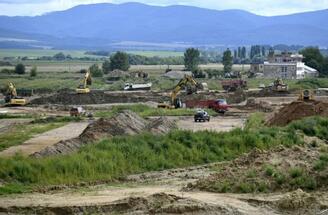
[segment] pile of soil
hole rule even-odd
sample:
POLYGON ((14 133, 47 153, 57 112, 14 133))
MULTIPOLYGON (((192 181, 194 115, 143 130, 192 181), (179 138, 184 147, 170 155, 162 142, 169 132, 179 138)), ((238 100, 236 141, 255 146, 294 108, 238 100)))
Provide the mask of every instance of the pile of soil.
POLYGON ((78 138, 70 139, 72 140, 62 141, 58 143, 32 155, 34 157, 41 157, 53 155, 58 154, 68 154, 73 152, 85 145, 93 143, 104 138, 110 138, 116 136, 129 135, 133 135, 148 131, 155 134, 162 134, 167 133, 171 130, 177 128, 176 123, 164 117, 148 121, 142 118, 137 114, 131 111, 126 110, 111 118, 102 118, 90 124, 83 132, 78 138))
POLYGON ((246 102, 245 109, 258 110, 258 111, 267 112, 272 112, 274 109, 271 103, 266 101, 262 101, 262 100, 258 102, 259 101, 256 101, 255 97, 249 97, 246 102))
POLYGON ((267 121, 267 125, 272 126, 284 126, 295 120, 297 120, 301 119, 305 117, 316 116, 323 116, 327 117, 328 115, 328 103, 323 102, 319 101, 296 101, 282 108, 272 117, 267 121))
POLYGON ((321 170, 316 170, 314 167, 321 154, 320 147, 326 147, 323 141, 317 139, 317 147, 310 143, 303 146, 296 146, 289 148, 280 147, 269 151, 262 151, 256 148, 248 154, 226 164, 221 166, 217 172, 204 179, 198 180, 196 183, 184 188, 188 190, 202 190, 221 193, 224 192, 243 193, 264 192, 292 191, 299 188, 310 191, 315 190, 323 190, 327 189, 328 181, 328 168, 321 170))
POLYGON ((98 104, 121 103, 131 103, 152 101, 155 102, 163 102, 169 99, 164 96, 160 95, 159 93, 153 92, 132 92, 134 93, 126 92, 113 92, 97 91, 93 91, 88 94, 78 94, 74 92, 70 92, 64 91, 59 93, 34 99, 29 103, 32 105, 52 104, 69 105, 79 105, 98 104))

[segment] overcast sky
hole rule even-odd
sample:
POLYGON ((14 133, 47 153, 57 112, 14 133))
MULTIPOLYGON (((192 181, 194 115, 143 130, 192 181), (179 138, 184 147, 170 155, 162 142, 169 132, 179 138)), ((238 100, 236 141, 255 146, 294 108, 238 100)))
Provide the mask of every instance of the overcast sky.
MULTIPOLYGON (((154 5, 160 5, 164 6, 169 5, 190 5, 219 10, 230 9, 240 9, 252 12, 256 14, 270 16, 277 15, 281 15, 307 11, 319 10, 328 8, 328 0, 155 0, 135 0, 133 1, 154 5)), ((112 3, 117 3, 130 2, 132 1, 118 0, 0 0, 0 15, 8 15, 12 16, 17 15, 25 15, 30 16, 35 15, 39 15, 44 13, 53 11, 64 10, 80 4, 85 4, 105 2, 112 3)))

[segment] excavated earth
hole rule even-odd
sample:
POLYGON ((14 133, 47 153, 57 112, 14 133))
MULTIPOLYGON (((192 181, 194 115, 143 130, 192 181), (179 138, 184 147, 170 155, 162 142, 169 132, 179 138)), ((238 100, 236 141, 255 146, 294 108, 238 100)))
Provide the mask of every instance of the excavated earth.
POLYGON ((131 111, 126 110, 111 118, 102 118, 90 124, 83 132, 78 138, 62 141, 54 145, 50 146, 39 152, 32 154, 32 157, 41 157, 53 155, 58 154, 68 154, 77 150, 83 146, 89 144, 93 143, 104 138, 110 138, 115 136, 130 135, 138 134, 147 131, 156 134, 161 134, 168 133, 171 129, 178 128, 175 122, 170 120, 165 117, 162 117, 148 121, 142 118, 137 114, 131 111))
POLYGON ((268 206, 275 209, 283 214, 315 214, 319 211, 328 211, 328 202, 320 197, 320 195, 313 193, 313 189, 320 192, 324 195, 327 195, 328 177, 328 168, 319 171, 315 170, 314 166, 319 159, 322 150, 327 150, 328 146, 325 142, 317 138, 305 137, 307 142, 312 142, 301 146, 295 146, 291 148, 280 147, 269 151, 263 151, 256 149, 248 154, 217 168, 216 172, 183 188, 186 191, 203 191, 219 193, 243 193, 248 191, 240 188, 246 184, 254 185, 257 193, 289 193, 278 199, 274 199, 268 202, 264 202, 248 200, 249 202, 266 204, 268 206), (291 169, 302 169, 302 176, 292 176, 291 169), (306 183, 306 177, 312 177, 315 182, 315 188, 306 183), (260 187, 264 185, 266 186, 261 192, 260 187), (316 140, 316 146, 311 145, 316 140), (272 169, 269 172, 268 168, 272 169))
MULTIPOLYGON (((48 104, 69 105, 78 105, 99 104, 122 103, 152 102, 157 102, 157 103, 170 101, 170 92, 164 93, 145 91, 126 92, 120 91, 116 92, 94 91, 88 94, 77 94, 74 92, 70 92, 64 91, 53 95, 40 97, 35 99, 30 102, 31 105, 44 105, 48 104)), ((184 92, 180 92, 179 96, 183 101, 190 100, 201 100, 212 99, 225 98, 230 103, 239 103, 245 100, 247 95, 244 93, 231 93, 227 94, 210 92, 201 92, 192 95, 188 95, 184 92)))
POLYGON ((290 104, 285 106, 282 108, 277 112, 267 121, 267 125, 272 126, 284 126, 293 121, 301 119, 305 117, 316 116, 321 116, 328 117, 328 103, 320 101, 295 101, 290 104))

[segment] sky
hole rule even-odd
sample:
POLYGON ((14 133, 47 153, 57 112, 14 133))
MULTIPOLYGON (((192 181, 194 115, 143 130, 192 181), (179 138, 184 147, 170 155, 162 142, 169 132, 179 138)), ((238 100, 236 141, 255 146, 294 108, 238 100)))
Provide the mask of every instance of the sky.
POLYGON ((187 5, 219 10, 232 9, 239 9, 248 11, 260 15, 268 16, 281 15, 309 11, 327 9, 328 7, 328 0, 155 0, 111 0, 0 0, 0 15, 19 16, 33 16, 42 14, 53 11, 65 10, 80 4, 106 3, 121 3, 134 1, 147 4, 164 6, 171 5, 187 5))

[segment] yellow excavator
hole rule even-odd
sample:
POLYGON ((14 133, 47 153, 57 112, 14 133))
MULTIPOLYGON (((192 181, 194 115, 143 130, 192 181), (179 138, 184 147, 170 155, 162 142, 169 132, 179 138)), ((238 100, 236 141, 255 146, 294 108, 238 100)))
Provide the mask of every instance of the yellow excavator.
POLYGON ((6 105, 13 106, 21 106, 26 105, 26 100, 24 98, 20 97, 17 96, 17 92, 14 84, 10 82, 11 83, 8 83, 5 96, 5 101, 6 105))
POLYGON ((171 101, 170 104, 164 103, 162 103, 158 104, 158 108, 174 109, 183 107, 182 106, 182 102, 181 99, 177 98, 178 95, 182 88, 187 86, 188 82, 189 83, 194 86, 197 86, 197 82, 194 80, 192 76, 188 75, 187 74, 184 78, 179 81, 179 82, 172 91, 170 97, 171 97, 171 101))
POLYGON ((87 70, 84 77, 81 81, 77 89, 76 88, 76 93, 81 94, 85 94, 90 93, 90 89, 87 87, 90 86, 92 84, 92 80, 90 71, 88 70, 87 70))

